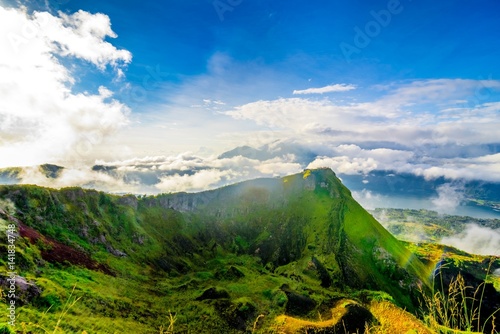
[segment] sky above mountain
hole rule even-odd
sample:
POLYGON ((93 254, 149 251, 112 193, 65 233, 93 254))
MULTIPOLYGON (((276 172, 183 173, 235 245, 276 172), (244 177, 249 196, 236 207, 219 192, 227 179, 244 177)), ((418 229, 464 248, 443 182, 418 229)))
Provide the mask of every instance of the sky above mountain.
MULTIPOLYGON (((77 170, 83 166, 109 165, 128 172, 163 171, 170 173, 159 175, 157 191, 202 190, 220 181, 227 182, 260 175, 272 176, 295 172, 307 167, 330 167, 339 173, 358 174, 381 169, 426 176, 500 181, 500 43, 500 4, 496 1, 345 1, 285 2, 250 0, 164 1, 104 1, 44 0, 20 1, 0 0, 0 167, 57 163, 77 170), (267 158, 219 157, 221 153, 243 145, 265 148, 267 158), (313 152, 309 160, 296 152, 313 152)), ((65 177, 64 185, 79 184, 97 177, 76 172, 65 177)))

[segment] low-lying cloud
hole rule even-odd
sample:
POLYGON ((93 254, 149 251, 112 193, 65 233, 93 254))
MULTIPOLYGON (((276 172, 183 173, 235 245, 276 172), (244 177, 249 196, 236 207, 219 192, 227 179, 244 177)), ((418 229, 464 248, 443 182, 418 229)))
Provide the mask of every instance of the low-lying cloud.
POLYGON ((437 197, 432 199, 433 208, 432 209, 440 213, 448 213, 452 212, 459 206, 460 206, 464 199, 464 191, 463 186, 458 185, 454 185, 450 183, 445 184, 441 185, 436 189, 437 193, 437 197))
POLYGON ((473 254, 486 255, 491 255, 500 256, 500 229, 493 229, 473 224, 468 224, 463 232, 454 236, 443 238, 440 243, 454 247, 473 254))
POLYGON ((100 161, 92 168, 84 167, 76 168, 72 167, 61 169, 56 177, 48 177, 40 167, 24 167, 18 177, 18 183, 25 184, 36 184, 49 187, 58 188, 72 186, 78 186, 112 192, 119 193, 152 194, 188 191, 192 192, 216 188, 229 184, 261 177, 274 177, 301 172, 302 168, 300 163, 295 162, 295 156, 291 155, 278 156, 264 160, 252 159, 239 155, 228 158, 220 158, 215 156, 204 157, 189 153, 175 156, 159 156, 108 162, 100 161))
POLYGON ((385 200, 383 196, 378 194, 376 194, 369 190, 365 189, 361 190, 363 191, 353 191, 352 194, 353 198, 362 205, 365 209, 370 210, 383 206, 384 205, 381 205, 385 200))
POLYGON ((362 174, 366 174, 374 170, 397 170, 404 171, 413 157, 415 153, 407 151, 383 148, 369 149, 363 149, 356 145, 351 144, 349 145, 340 145, 331 149, 331 156, 322 156, 318 157, 307 166, 307 168, 313 168, 328 167, 340 173, 349 175, 362 174))

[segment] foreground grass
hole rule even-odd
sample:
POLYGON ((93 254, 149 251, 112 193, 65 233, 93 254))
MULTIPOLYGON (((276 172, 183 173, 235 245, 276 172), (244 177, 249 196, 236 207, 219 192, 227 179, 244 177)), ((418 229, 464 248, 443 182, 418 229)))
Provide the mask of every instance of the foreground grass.
POLYGON ((427 311, 424 318, 428 326, 439 333, 486 333, 486 328, 490 328, 488 332, 492 334, 498 333, 496 326, 496 317, 500 315, 500 308, 495 310, 489 314, 485 314, 482 310, 482 306, 485 296, 486 285, 489 279, 491 268, 495 258, 491 256, 489 263, 484 279, 477 287, 468 286, 464 278, 461 273, 451 279, 449 284, 444 284, 443 279, 446 264, 438 269, 433 278, 433 289, 431 294, 423 294, 424 308, 427 311))
MULTIPOLYGON (((312 333, 314 328, 318 330, 333 324, 334 312, 330 318, 313 315, 294 318, 285 316, 286 295, 278 288, 286 283, 294 290, 310 297, 320 303, 327 298, 334 299, 351 298, 363 304, 376 318, 378 322, 367 326, 365 332, 370 334, 399 333, 473 333, 474 327, 466 327, 481 318, 485 321, 489 314, 480 314, 466 304, 460 304, 460 300, 471 289, 457 276, 449 291, 443 292, 437 288, 428 298, 428 304, 424 309, 431 311, 424 314, 425 323, 391 302, 390 297, 382 298, 375 297, 363 298, 359 291, 336 291, 332 288, 323 290, 313 275, 306 270, 308 259, 283 266, 273 272, 265 270, 257 258, 247 255, 219 254, 207 262, 203 270, 179 276, 159 276, 147 266, 141 267, 124 259, 111 258, 108 262, 119 274, 115 277, 78 267, 46 264, 36 276, 25 275, 27 279, 34 282, 43 289, 42 295, 30 306, 19 306, 17 330, 21 333, 164 333, 240 333, 245 332, 230 327, 217 309, 217 304, 211 301, 195 301, 206 289, 212 287, 222 288, 231 295, 231 301, 247 301, 259 310, 247 322, 245 331, 255 333, 292 333, 305 327, 312 333), (440 315, 452 314, 461 307, 470 319, 457 326, 452 326, 453 321, 444 319, 440 315), (221 276, 221 270, 232 266, 238 268, 245 276, 237 279, 221 276), (438 311, 447 305, 448 311, 438 311), (284 318, 289 325, 283 327, 284 318)), ((484 285, 476 289, 474 306, 479 307, 484 285)), ((466 257, 458 256, 458 261, 466 261, 466 257)), ((7 305, 0 302, 1 309, 7 305)), ((488 321, 494 320, 495 314, 488 321)))

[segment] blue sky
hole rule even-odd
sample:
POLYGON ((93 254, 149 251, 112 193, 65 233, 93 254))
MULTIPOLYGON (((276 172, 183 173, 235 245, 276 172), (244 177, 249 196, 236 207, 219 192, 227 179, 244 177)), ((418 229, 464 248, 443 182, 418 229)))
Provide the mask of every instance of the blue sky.
MULTIPOLYGON (((47 162, 70 166, 91 166, 96 163, 122 166, 123 170, 134 171, 142 165, 161 172, 156 190, 197 190, 250 177, 287 174, 308 167, 330 167, 341 173, 361 174, 380 169, 412 173, 430 178, 442 176, 452 179, 478 179, 500 181, 500 138, 496 132, 500 123, 500 4, 496 1, 317 1, 310 3, 299 1, 218 0, 194 1, 22 1, 0 0, 2 19, 0 45, 0 87, 0 125, 3 131, 0 137, 0 167, 34 165, 47 162), (244 144, 274 152, 271 159, 227 160, 217 158, 219 154, 244 144), (314 152, 314 160, 303 160, 298 151, 314 152), (189 175, 178 172, 182 169, 191 171, 189 175)), ((78 184, 76 174, 66 180, 78 184)))
MULTIPOLYGON (((163 84, 175 86, 190 77, 207 73, 207 65, 214 54, 223 54, 242 67, 252 65, 264 69, 268 67, 291 80, 275 88, 275 96, 288 93, 291 85, 327 85, 333 82, 348 82, 360 85, 369 85, 402 80, 441 78, 481 79, 500 77, 500 70, 496 63, 500 53, 497 41, 500 36, 499 4, 494 1, 362 1, 337 2, 333 1, 318 1, 313 4, 297 1, 282 2, 229 0, 143 2, 135 1, 75 1, 61 0, 51 3, 50 8, 70 13, 81 9, 93 13, 104 13, 111 18, 112 29, 120 36, 112 42, 116 47, 129 50, 133 55, 133 62, 127 67, 127 81, 144 89, 144 79, 151 76, 155 82, 146 87, 152 90, 150 98, 161 98, 165 92, 153 89, 163 84), (340 44, 346 43, 355 47, 356 27, 365 33, 367 24, 375 20, 372 12, 386 11, 392 3, 397 9, 395 14, 391 14, 387 26, 378 25, 380 31, 373 37, 368 36, 367 46, 358 48, 359 53, 350 54, 348 62, 340 44)), ((35 1, 30 7, 34 9, 47 10, 47 5, 36 5, 35 1)), ((251 74, 238 67, 238 75, 243 78, 251 74)), ((97 83, 90 79, 83 87, 89 88, 97 83)))
POLYGON ((147 73, 145 67, 160 66, 162 73, 169 73, 161 80, 177 82, 184 76, 200 75, 207 72, 207 62, 216 53, 223 53, 240 63, 257 63, 262 66, 275 67, 281 72, 293 74, 298 82, 312 78, 320 84, 327 84, 332 81, 365 83, 421 78, 463 78, 476 79, 489 76, 496 78, 500 75, 499 68, 495 64, 499 54, 497 41, 500 33, 499 4, 493 1, 439 1, 418 1, 400 0, 396 14, 391 14, 389 23, 363 48, 347 62, 339 45, 344 42, 354 46, 355 26, 365 32, 366 24, 375 19, 371 13, 386 10, 390 1, 353 1, 345 2, 321 1, 311 4, 300 1, 275 2, 263 1, 234 1, 236 6, 227 5, 232 11, 221 11, 222 22, 212 1, 173 1, 151 2, 123 1, 70 1, 59 8, 71 12, 81 9, 94 13, 99 12, 107 14, 111 19, 113 30, 120 36, 113 44, 134 54, 134 61, 128 68, 128 80, 138 85, 147 73))

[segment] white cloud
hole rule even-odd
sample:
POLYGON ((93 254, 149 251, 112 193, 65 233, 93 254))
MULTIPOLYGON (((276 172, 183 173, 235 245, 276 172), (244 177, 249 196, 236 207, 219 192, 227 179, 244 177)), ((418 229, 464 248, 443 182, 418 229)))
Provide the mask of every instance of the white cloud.
POLYGON ((326 167, 330 168, 336 172, 344 174, 352 175, 359 174, 366 174, 371 171, 376 170, 378 167, 377 161, 372 158, 362 158, 343 156, 338 157, 320 157, 318 158, 307 166, 308 169, 314 169, 319 168, 326 167))
POLYGON ((223 113, 237 120, 251 120, 260 125, 290 131, 294 136, 304 135, 311 139, 315 134, 325 137, 333 137, 338 141, 356 143, 362 141, 381 141, 389 138, 395 142, 414 147, 420 145, 458 143, 462 145, 494 142, 498 140, 496 129, 500 126, 498 115, 500 103, 490 101, 500 89, 500 81, 490 80, 464 80, 439 79, 435 80, 419 80, 403 84, 396 84, 390 87, 388 91, 371 101, 341 103, 327 99, 281 98, 273 100, 261 100, 244 104, 223 113), (450 101, 456 101, 458 97, 470 97, 470 105, 457 105, 450 101), (478 95, 477 90, 483 88, 489 90, 489 95, 478 95))
POLYGON ((177 174, 170 176, 163 177, 160 183, 155 186, 163 192, 165 192, 195 191, 206 190, 218 184, 222 180, 231 180, 234 174, 230 171, 224 171, 212 169, 207 170, 202 170, 191 175, 186 174, 182 175, 177 174))
POLYGON ((486 255, 491 255, 500 256, 500 230, 484 227, 474 224, 469 224, 463 232, 457 235, 443 238, 440 243, 458 248, 465 251, 473 254, 486 255))
POLYGON ((366 209, 368 210, 372 210, 378 207, 381 207, 380 203, 384 202, 385 198, 379 194, 375 194, 369 190, 365 189, 361 190, 363 191, 353 191, 352 193, 352 197, 358 202, 366 209))
POLYGON ((386 103, 395 103, 401 105, 410 105, 414 103, 421 103, 432 102, 445 103, 449 101, 455 105, 457 100, 462 100, 467 97, 469 102, 477 104, 489 97, 493 90, 500 90, 500 81, 491 79, 483 80, 461 79, 429 79, 427 80, 416 80, 406 83, 400 84, 389 92, 389 93, 381 99, 386 103), (481 90, 490 90, 487 97, 481 90))
POLYGON ((464 199, 464 191, 463 186, 455 185, 447 183, 440 186, 436 189, 438 196, 432 199, 433 209, 441 213, 449 213, 454 211, 461 203, 464 199))
POLYGON ((307 167, 311 168, 329 166, 338 172, 350 174, 366 173, 376 169, 392 170, 424 176, 428 179, 444 176, 453 179, 477 179, 500 182, 500 153, 480 149, 481 144, 498 143, 500 102, 494 102, 500 90, 500 80, 433 79, 391 84, 383 88, 377 98, 371 101, 342 103, 328 99, 281 98, 274 100, 261 100, 238 106, 224 113, 237 120, 250 120, 261 126, 275 129, 277 136, 287 136, 308 145, 322 146, 325 152, 307 167), (376 150, 361 150, 361 144, 390 142, 394 147, 405 147, 405 150, 391 150, 383 148, 376 150), (476 148, 483 156, 456 154, 461 158, 454 158, 450 148, 460 152, 460 147, 476 148), (343 142, 356 145, 342 147, 343 142))
POLYGON ((303 169, 300 163, 290 162, 276 161, 279 159, 274 159, 269 161, 261 163, 254 168, 264 175, 277 176, 281 176, 288 175, 300 172, 303 169))
POLYGON ((72 186, 78 186, 112 192, 127 192, 139 194, 155 194, 162 192, 199 191, 223 186, 228 184, 261 177, 269 177, 282 176, 300 172, 302 168, 300 163, 295 162, 295 157, 289 154, 282 157, 277 157, 262 161, 239 156, 228 158, 220 159, 215 156, 203 157, 187 152, 182 154, 169 156, 155 156, 108 162, 102 161, 96 161, 96 165, 101 166, 92 170, 85 166, 64 168, 57 178, 47 178, 38 167, 25 167, 19 176, 22 184, 36 184, 56 188, 72 186))
POLYGON ((2 133, 0 140, 0 166, 33 165, 57 160, 72 155, 80 160, 86 156, 91 148, 117 129, 127 123, 128 107, 112 98, 112 92, 104 87, 100 87, 97 94, 72 92, 72 85, 75 81, 74 74, 60 61, 61 57, 78 58, 91 63, 102 69, 109 64, 118 71, 121 65, 130 62, 131 56, 127 50, 119 50, 103 39, 115 36, 110 27, 109 18, 102 14, 92 14, 80 11, 72 15, 60 14, 56 16, 46 12, 36 12, 30 15, 23 9, 7 9, 0 7, 0 89, 0 126, 2 133))
POLYGON ((102 69, 107 65, 117 66, 121 63, 130 63, 132 56, 130 52, 126 50, 118 50, 111 44, 104 39, 108 37, 115 38, 118 36, 111 30, 111 23, 108 16, 100 13, 93 14, 80 10, 70 16, 60 12, 58 18, 47 12, 35 12, 33 21, 40 27, 40 37, 44 38, 51 43, 51 47, 53 51, 62 56, 73 56, 90 62, 102 69))
POLYGON ((104 191, 115 192, 119 192, 144 193, 144 186, 141 184, 134 184, 125 182, 122 178, 116 177, 102 173, 95 172, 86 168, 66 168, 62 170, 57 178, 48 178, 42 173, 38 167, 25 167, 22 171, 20 184, 34 184, 54 188, 59 188, 77 186, 96 189, 104 191))
POLYGON ((363 149, 356 145, 340 145, 332 149, 332 153, 333 157, 322 156, 317 158, 306 167, 309 168, 315 168, 328 167, 339 173, 352 175, 359 174, 366 174, 374 170, 406 169, 414 154, 408 151, 397 150, 382 148, 369 150, 363 149))
POLYGON ((434 179, 443 176, 449 179, 456 180, 463 179, 472 180, 476 179, 496 182, 500 182, 500 153, 492 154, 468 158, 453 158, 449 159, 441 158, 428 159, 425 163, 415 164, 411 171, 417 175, 422 175, 427 179, 434 179))
POLYGON ((341 92, 348 91, 356 89, 356 85, 346 84, 332 84, 334 85, 330 85, 318 88, 310 88, 302 90, 294 90, 293 93, 294 95, 299 94, 321 94, 333 92, 341 92))
POLYGON ((288 128, 300 132, 305 124, 309 124, 317 120, 314 114, 323 115, 331 111, 331 106, 328 100, 317 101, 313 101, 297 98, 286 99, 282 98, 274 101, 267 101, 261 100, 237 107, 232 110, 224 113, 236 119, 249 120, 253 120, 258 124, 278 128, 288 128))

